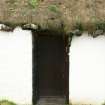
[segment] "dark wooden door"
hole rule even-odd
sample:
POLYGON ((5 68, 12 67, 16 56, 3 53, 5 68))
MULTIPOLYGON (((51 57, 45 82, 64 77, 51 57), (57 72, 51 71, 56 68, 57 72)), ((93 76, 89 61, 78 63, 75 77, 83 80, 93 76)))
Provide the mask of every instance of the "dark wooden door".
POLYGON ((37 103, 36 102, 35 100, 39 100, 41 96, 42 97, 65 97, 65 98, 68 102, 68 93, 69 95, 68 87, 69 83, 68 82, 69 77, 68 68, 68 57, 66 51, 66 42, 64 37, 60 35, 56 36, 52 35, 53 36, 47 35, 43 35, 44 34, 40 35, 36 35, 36 37, 34 37, 34 41, 33 58, 33 92, 33 103, 37 103))
POLYGON ((37 66, 38 64, 39 80, 39 96, 63 96, 64 94, 64 82, 66 82, 64 78, 65 68, 65 57, 64 53, 65 55, 64 49, 65 49, 63 37, 57 36, 56 37, 52 36, 39 36, 38 39, 38 61, 37 66))

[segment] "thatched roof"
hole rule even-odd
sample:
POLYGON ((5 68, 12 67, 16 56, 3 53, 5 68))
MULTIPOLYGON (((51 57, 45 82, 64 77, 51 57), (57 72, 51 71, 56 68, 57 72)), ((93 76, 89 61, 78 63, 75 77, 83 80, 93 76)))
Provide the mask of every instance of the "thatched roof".
POLYGON ((0 23, 6 24, 14 27, 17 26, 22 26, 26 24, 34 24, 39 26, 41 30, 56 30, 63 31, 67 33, 68 33, 76 29, 90 31, 88 32, 92 32, 95 30, 104 30, 105 32, 105 0, 0 0, 0 23), (34 2, 37 1, 39 2, 34 2))

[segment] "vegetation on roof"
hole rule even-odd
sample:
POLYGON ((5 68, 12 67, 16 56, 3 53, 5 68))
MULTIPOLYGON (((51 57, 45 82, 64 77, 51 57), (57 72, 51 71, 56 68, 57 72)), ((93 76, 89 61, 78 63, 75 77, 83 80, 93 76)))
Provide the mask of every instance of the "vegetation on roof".
POLYGON ((22 26, 26 24, 34 24, 38 26, 42 30, 54 30, 58 31, 58 30, 62 32, 62 29, 65 33, 69 33, 74 31, 78 29, 78 30, 83 31, 88 31, 89 33, 93 33, 97 30, 103 30, 104 33, 105 31, 105 0, 0 0, 0 23, 7 24, 7 25, 15 27, 16 26, 22 26))
POLYGON ((33 8, 36 8, 38 5, 39 0, 30 0, 28 1, 29 5, 33 8))

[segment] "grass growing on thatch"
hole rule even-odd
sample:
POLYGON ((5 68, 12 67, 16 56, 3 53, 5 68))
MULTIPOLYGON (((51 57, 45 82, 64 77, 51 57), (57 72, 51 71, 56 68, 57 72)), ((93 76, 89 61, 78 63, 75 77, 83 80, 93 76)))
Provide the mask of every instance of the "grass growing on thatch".
POLYGON ((53 12, 58 12, 58 8, 57 5, 52 4, 54 5, 50 5, 49 4, 48 9, 53 12))
POLYGON ((0 103, 0 105, 16 105, 14 102, 6 100, 1 100, 0 103))
POLYGON ((38 5, 38 1, 40 0, 29 0, 29 4, 32 8, 36 8, 38 5))

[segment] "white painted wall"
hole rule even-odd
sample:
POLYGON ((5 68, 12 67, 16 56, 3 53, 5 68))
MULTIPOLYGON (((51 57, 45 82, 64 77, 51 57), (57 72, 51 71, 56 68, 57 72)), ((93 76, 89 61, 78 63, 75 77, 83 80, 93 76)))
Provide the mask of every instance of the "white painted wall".
POLYGON ((32 39, 31 32, 29 31, 24 31, 18 27, 18 28, 15 29, 14 32, 0 32, 0 100, 5 99, 7 99, 13 101, 17 103, 23 104, 28 103, 26 104, 31 104, 32 98, 32 39))
POLYGON ((70 100, 73 102, 79 102, 94 103, 96 102, 98 104, 102 103, 105 99, 105 36, 100 36, 96 38, 93 38, 84 33, 85 34, 80 37, 78 37, 74 36, 71 44, 70 53, 70 100))

